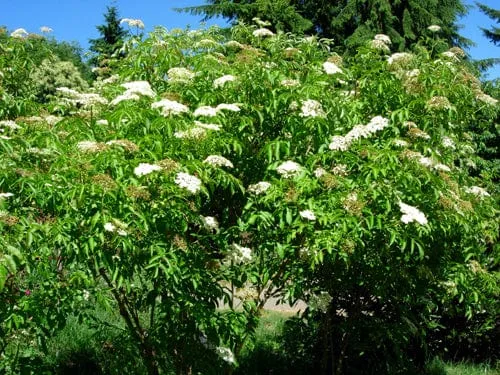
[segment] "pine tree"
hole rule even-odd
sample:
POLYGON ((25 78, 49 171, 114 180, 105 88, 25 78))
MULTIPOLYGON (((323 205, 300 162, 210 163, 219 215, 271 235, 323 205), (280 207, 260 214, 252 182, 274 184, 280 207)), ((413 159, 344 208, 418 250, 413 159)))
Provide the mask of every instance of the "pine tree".
MULTIPOLYGON (((457 18, 465 14, 467 9, 461 0, 336 0, 282 0, 278 2, 270 0, 207 0, 207 5, 182 9, 193 14, 204 14, 206 19, 218 16, 222 16, 234 20, 238 19, 248 23, 254 16, 271 21, 274 25, 287 14, 309 21, 311 26, 307 28, 302 27, 303 32, 318 33, 321 37, 332 38, 344 49, 354 50, 375 34, 382 33, 389 35, 398 49, 403 50, 409 48, 418 41, 419 37, 428 33, 427 27, 433 24, 439 25, 441 29, 439 36, 445 40, 449 45, 460 46, 471 45, 470 41, 460 36, 458 32, 457 18), (269 3, 279 3, 290 12, 271 13, 275 9, 264 6, 269 3)), ((282 21, 283 30, 297 32, 293 25, 282 21)))
MULTIPOLYGON (((500 10, 491 8, 485 5, 480 3, 476 3, 480 10, 490 18, 494 20, 498 24, 500 24, 500 10)), ((500 44, 500 28, 494 26, 490 29, 481 28, 485 36, 491 40, 495 45, 500 44)))
POLYGON ((96 54, 90 61, 93 65, 98 66, 100 62, 111 57, 112 55, 122 47, 125 37, 128 32, 121 26, 117 8, 113 6, 107 7, 107 11, 104 15, 105 20, 105 24, 96 27, 102 37, 89 40, 90 47, 88 48, 96 54))

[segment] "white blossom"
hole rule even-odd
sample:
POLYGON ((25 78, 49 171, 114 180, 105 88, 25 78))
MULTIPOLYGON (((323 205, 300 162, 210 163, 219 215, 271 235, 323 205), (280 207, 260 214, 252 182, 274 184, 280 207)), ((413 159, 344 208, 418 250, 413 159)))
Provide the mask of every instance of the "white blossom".
POLYGON ((316 178, 319 178, 325 175, 327 172, 326 170, 320 167, 317 168, 313 171, 315 172, 313 172, 316 178))
POLYGON ((133 100, 138 101, 136 100, 140 100, 140 96, 138 94, 127 91, 120 95, 119 95, 109 103, 113 106, 115 106, 118 104, 123 101, 133 100))
POLYGON ((350 142, 350 141, 343 136, 342 136, 337 135, 332 137, 332 141, 329 145, 329 149, 335 151, 346 151, 349 147, 351 143, 350 142))
POLYGON ((206 136, 206 130, 202 127, 195 127, 189 129, 185 131, 178 131, 174 133, 174 137, 176 138, 183 139, 200 139, 206 136))
POLYGON ((182 188, 184 188, 192 193, 197 193, 201 188, 201 180, 196 177, 184 172, 180 172, 176 174, 175 183, 182 188))
POLYGON ((229 348, 221 347, 217 347, 217 349, 216 350, 218 355, 226 362, 230 364, 234 364, 235 362, 235 357, 231 350, 229 348))
POLYGON ((258 28, 260 29, 256 29, 252 34, 256 37, 261 37, 274 36, 275 34, 270 30, 266 28, 258 28))
POLYGON ((394 145, 398 147, 407 147, 409 145, 407 141, 399 139, 395 139, 393 142, 394 145))
POLYGON ((216 218, 211 216, 201 216, 201 218, 204 228, 209 231, 218 231, 219 229, 219 224, 216 218))
POLYGON ((10 34, 11 37, 18 38, 26 38, 29 34, 26 30, 22 28, 19 28, 15 30, 10 34))
POLYGON ((377 34, 374 36, 374 40, 380 41, 388 45, 390 45, 392 43, 390 37, 384 34, 377 34))
POLYGON ((1 121, 0 122, 0 129, 3 128, 8 128, 12 130, 14 130, 21 129, 21 128, 15 121, 11 120, 3 120, 1 121))
POLYGON ((456 147, 454 142, 450 137, 446 137, 446 136, 442 138, 442 143, 443 147, 451 149, 455 149, 456 147))
POLYGON ((331 75, 339 73, 342 73, 342 69, 341 69, 335 64, 331 62, 327 61, 323 63, 323 68, 326 74, 331 75))
POLYGON ((287 87, 295 87, 300 85, 300 81, 299 80, 291 79, 283 79, 280 83, 282 86, 287 87))
POLYGON ((104 119, 99 119, 101 120, 97 120, 96 123, 97 125, 101 125, 105 126, 109 125, 109 124, 108 120, 104 119))
POLYGON ((323 110, 321 103, 315 100, 309 99, 302 102, 301 112, 300 116, 303 117, 326 117, 326 115, 324 111, 323 110))
POLYGON ((156 95, 147 81, 130 81, 132 82, 127 82, 120 85, 123 87, 128 91, 125 92, 127 92, 144 96, 154 97, 156 95))
POLYGON ((486 197, 491 195, 485 190, 485 189, 478 186, 473 186, 469 187, 466 187, 464 192, 475 195, 479 197, 486 197))
POLYGON ((216 108, 209 106, 201 106, 196 109, 193 114, 196 117, 200 116, 211 117, 217 116, 217 112, 218 112, 216 108))
POLYGON ((240 43, 234 40, 231 40, 225 43, 225 45, 226 47, 242 49, 243 47, 244 46, 240 43))
POLYGON ((125 229, 126 229, 127 225, 119 221, 120 220, 113 219, 114 223, 110 222, 105 223, 104 226, 105 231, 116 233, 121 236, 127 236, 127 233, 125 229))
POLYGON ((371 132, 375 132, 380 131, 386 128, 389 124, 389 120, 381 116, 374 116, 366 126, 369 131, 371 132))
POLYGON ((213 130, 217 131, 221 130, 221 125, 217 124, 208 124, 200 122, 195 120, 194 123, 195 126, 209 130, 213 130))
POLYGON ((426 225, 428 223, 427 219, 424 214, 424 213, 415 207, 406 204, 402 202, 398 202, 399 205, 401 213, 403 214, 400 220, 404 223, 407 224, 412 222, 416 222, 422 225, 426 225))
POLYGON ((369 46, 374 49, 383 51, 384 52, 390 52, 390 49, 387 44, 380 40, 378 40, 374 39, 369 42, 369 46))
POLYGON ((158 108, 160 109, 163 116, 167 117, 171 115, 180 115, 178 114, 189 112, 189 108, 186 106, 178 102, 167 99, 163 99, 157 102, 153 103, 152 103, 151 107, 154 108, 158 108))
POLYGON ((496 106, 498 102, 498 100, 482 92, 480 92, 476 94, 476 99, 481 101, 487 104, 492 106, 496 106))
POLYGON ((134 169, 134 174, 138 176, 141 176, 149 174, 155 171, 158 171, 162 169, 159 165, 145 163, 141 163, 136 167, 134 169))
POLYGON ((7 193, 0 193, 0 199, 8 198, 14 196, 14 194, 9 192, 5 192, 7 193))
POLYGON ((252 260, 252 251, 250 248, 241 246, 237 244, 233 243, 231 246, 231 251, 228 256, 230 260, 237 264, 247 262, 252 260))
POLYGON ((190 81, 195 77, 195 73, 194 73, 187 69, 182 67, 176 67, 169 69, 167 73, 169 81, 175 83, 186 83, 190 81))
POLYGON ((77 142, 77 147, 80 151, 85 152, 96 152, 101 151, 106 147, 102 143, 94 141, 82 141, 78 143, 77 142))
POLYGON ((234 167, 231 161, 219 155, 210 155, 202 162, 209 164, 213 166, 224 166, 229 168, 233 168, 234 167))
POLYGON ((219 88, 223 86, 228 82, 232 82, 236 80, 236 77, 232 75, 225 75, 223 76, 218 78, 213 81, 213 85, 215 88, 219 88))
POLYGON ((120 24, 126 23, 130 27, 136 27, 140 29, 144 29, 145 26, 143 21, 139 19, 135 19, 123 18, 122 20, 121 18, 120 24))
POLYGON ((451 168, 446 165, 439 163, 438 163, 434 165, 433 166, 434 169, 439 171, 450 172, 451 170, 451 168))
POLYGON ((438 25, 431 25, 427 27, 428 30, 432 32, 439 32, 441 29, 442 28, 438 25))
POLYGON ((42 26, 41 28, 40 26, 40 31, 43 33, 50 33, 54 30, 53 29, 47 26, 42 26))
POLYGON ((222 103, 218 105, 217 105, 216 109, 217 111, 226 110, 234 112, 238 112, 241 110, 238 104, 233 104, 235 103, 230 104, 226 103, 222 103))
POLYGON ((302 170, 302 166, 295 162, 291 161, 286 161, 278 166, 276 170, 281 175, 285 178, 290 178, 298 175, 302 170))
POLYGON ((413 59, 413 55, 411 53, 403 52, 399 52, 391 55, 388 59, 388 64, 391 65, 397 63, 403 62, 407 62, 413 59))
POLYGON ((302 210, 304 211, 300 211, 299 213, 301 217, 307 220, 313 221, 316 220, 316 217, 313 211, 309 210, 302 210))
POLYGON ((270 182, 262 181, 255 184, 252 184, 248 186, 247 191, 256 195, 259 195, 265 193, 271 186, 270 182))

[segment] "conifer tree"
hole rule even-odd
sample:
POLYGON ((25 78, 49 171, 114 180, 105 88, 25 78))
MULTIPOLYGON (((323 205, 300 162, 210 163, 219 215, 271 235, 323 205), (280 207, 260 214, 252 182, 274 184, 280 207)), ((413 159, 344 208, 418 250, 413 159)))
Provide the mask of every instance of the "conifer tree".
MULTIPOLYGON (((484 14, 485 14, 493 20, 498 24, 500 24, 500 9, 494 9, 487 6, 481 3, 476 3, 476 4, 484 14)), ((495 45, 500 45, 500 28, 494 26, 490 29, 481 28, 485 36, 491 40, 495 45)))
POLYGON ((120 25, 120 21, 118 11, 115 6, 108 7, 105 15, 104 13, 105 23, 96 27, 101 36, 98 38, 89 40, 90 45, 89 49, 96 54, 90 61, 93 65, 97 66, 101 61, 110 57, 122 47, 125 36, 127 35, 127 31, 120 25))
MULTIPOLYGON (((427 0, 305 0, 281 0, 277 2, 270 0, 207 0, 207 5, 182 9, 193 14, 205 14, 205 20, 219 15, 234 20, 238 19, 248 23, 254 16, 270 21, 275 25, 288 14, 290 18, 297 17, 310 22, 310 27, 302 30, 311 33, 316 33, 323 37, 332 38, 345 49, 354 50, 368 39, 379 33, 383 33, 390 36, 397 49, 402 50, 407 49, 417 42, 419 37, 428 33, 427 27, 433 24, 439 25, 441 29, 439 36, 451 45, 458 46, 469 46, 470 41, 460 36, 458 32, 457 18, 465 14, 467 9, 461 0, 447 0, 443 1, 427 0), (269 3, 280 3, 288 12, 273 13, 273 8, 265 5, 269 3)), ((283 30, 297 32, 293 25, 282 21, 283 30)))

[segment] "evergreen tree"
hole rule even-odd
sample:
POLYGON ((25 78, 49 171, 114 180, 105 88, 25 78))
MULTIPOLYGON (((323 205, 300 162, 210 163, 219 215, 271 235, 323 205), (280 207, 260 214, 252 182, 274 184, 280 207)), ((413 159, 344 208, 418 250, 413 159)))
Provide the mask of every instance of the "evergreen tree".
POLYGON ((398 49, 403 50, 417 42, 418 38, 428 32, 427 27, 433 24, 439 25, 441 29, 440 35, 448 44, 456 46, 464 46, 471 45, 470 41, 460 36, 458 32, 457 18, 465 14, 467 9, 461 0, 336 0, 282 0, 278 2, 289 12, 271 13, 276 10, 266 4, 277 3, 270 0, 207 0, 207 5, 181 9, 194 14, 204 14, 206 19, 217 16, 221 16, 234 20, 238 19, 247 22, 255 16, 270 21, 275 25, 279 24, 283 26, 283 30, 297 32, 293 25, 286 22, 280 22, 287 14, 289 18, 297 17, 310 21, 311 27, 302 30, 316 33, 323 37, 332 38, 349 50, 354 50, 375 34, 382 33, 389 35, 398 49))
POLYGON ((128 32, 121 26, 117 8, 113 6, 107 7, 107 11, 104 15, 105 20, 105 24, 96 27, 102 37, 89 40, 90 45, 89 49, 96 54, 90 61, 94 65, 96 66, 105 59, 110 57, 122 47, 124 39, 128 32))
MULTIPOLYGON (((498 24, 500 24, 500 10, 491 8, 485 5, 480 3, 476 3, 482 12, 492 19, 498 24)), ((485 36, 491 40, 495 45, 500 44, 500 28, 494 26, 490 29, 481 28, 485 36)))

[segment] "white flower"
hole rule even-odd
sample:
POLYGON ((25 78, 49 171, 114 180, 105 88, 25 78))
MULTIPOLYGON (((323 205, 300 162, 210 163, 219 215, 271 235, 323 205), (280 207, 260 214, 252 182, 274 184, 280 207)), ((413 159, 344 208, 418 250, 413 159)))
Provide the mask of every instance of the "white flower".
POLYGON ((149 82, 145 81, 130 81, 132 82, 127 82, 120 85, 125 88, 126 88, 126 92, 145 96, 154 97, 155 95, 154 91, 152 90, 150 85, 149 82))
POLYGON ((268 21, 264 21, 259 18, 259 17, 255 17, 251 19, 258 25, 262 27, 269 26, 271 26, 271 23, 268 21))
POLYGON ((428 30, 432 32, 439 32, 441 29, 442 28, 438 25, 431 25, 427 27, 428 30))
POLYGON ((80 151, 85 152, 97 152, 103 150, 105 147, 102 143, 94 141, 82 141, 77 144, 77 147, 80 151))
POLYGON ((114 233, 115 231, 118 235, 123 236, 127 236, 127 231, 126 233, 125 228, 128 226, 118 220, 114 219, 113 220, 115 223, 108 222, 104 224, 104 228, 106 231, 114 233))
POLYGON ((240 43, 236 41, 232 40, 231 40, 225 43, 225 45, 226 47, 242 49, 243 47, 244 46, 240 43))
POLYGON ((21 128, 15 121, 9 120, 3 120, 1 121, 0 122, 0 128, 4 127, 13 130, 21 129, 21 128))
POLYGON ((216 108, 209 106, 201 106, 196 109, 193 114, 196 117, 200 116, 211 117, 217 116, 217 112, 218 112, 216 108))
POLYGON ((398 147, 407 147, 409 145, 407 141, 399 139, 395 139, 393 142, 394 145, 398 147))
POLYGON ((458 56, 456 56, 456 54, 451 51, 445 51, 441 53, 442 56, 449 59, 453 60, 458 61, 460 60, 458 56))
POLYGON ((316 220, 316 217, 313 211, 309 210, 302 210, 304 211, 300 211, 299 213, 301 217, 307 220, 313 221, 316 220))
POLYGON ((182 67, 176 67, 169 69, 167 73, 169 81, 175 83, 186 83, 190 81, 195 77, 195 73, 194 73, 187 69, 182 67))
POLYGON ((351 143, 350 142, 350 141, 343 136, 341 136, 335 135, 337 136, 333 136, 332 140, 329 146, 329 149, 335 151, 346 151, 349 147, 351 143))
POLYGON ((300 117, 326 117, 326 115, 324 111, 323 110, 321 103, 315 100, 310 99, 306 100, 302 103, 302 104, 300 117))
POLYGON ((163 99, 157 102, 153 103, 152 103, 151 107, 154 108, 160 108, 161 110, 162 115, 166 117, 172 115, 177 115, 183 113, 189 112, 189 108, 186 106, 178 102, 167 99, 163 99))
POLYGON ((130 100, 140 100, 140 96, 138 94, 127 91, 120 95, 119 95, 109 103, 113 106, 114 106, 123 101, 130 100))
POLYGON ((217 350, 217 354, 221 357, 221 359, 230 364, 234 364, 235 362, 235 357, 231 350, 229 348, 221 347, 217 347, 216 352, 217 350))
POLYGON ((376 132, 382 130, 388 126, 389 124, 389 120, 381 116, 374 116, 366 126, 369 131, 372 132, 376 132))
POLYGON ((280 84, 285 87, 295 87, 300 85, 300 81, 299 80, 291 79, 285 79, 281 81, 280 84))
POLYGON ((272 36, 276 35, 273 32, 266 28, 258 28, 260 29, 256 29, 252 34, 256 37, 263 37, 272 36))
POLYGON ((446 136, 442 138, 442 143, 443 147, 453 149, 456 147, 454 142, 450 137, 446 137, 446 136))
POLYGON ((109 123, 108 120, 104 119, 99 119, 101 120, 97 120, 96 123, 98 125, 102 125, 106 126, 110 124, 109 123))
POLYGON ((201 180, 196 177, 184 172, 180 172, 176 174, 175 183, 182 188, 186 189, 192 193, 197 193, 201 188, 201 180))
POLYGON ((398 52, 400 53, 395 53, 391 55, 388 59, 388 64, 391 65, 395 63, 403 62, 407 62, 411 60, 413 57, 414 56, 410 53, 404 52, 398 52))
POLYGON ((209 231, 218 231, 219 227, 219 224, 216 218, 211 216, 201 216, 201 218, 204 228, 209 231))
POLYGON ((367 126, 359 124, 360 125, 355 125, 346 135, 344 138, 349 143, 355 140, 357 140, 361 138, 366 138, 371 135, 372 131, 367 126))
POLYGON ((110 222, 108 222, 104 224, 104 229, 109 232, 114 232, 116 230, 116 226, 110 222))
POLYGON ((0 193, 0 199, 8 198, 14 196, 14 194, 9 192, 5 193, 0 193))
POLYGON ((218 111, 222 110, 226 110, 234 112, 239 112, 240 110, 240 108, 238 104, 232 104, 222 103, 218 105, 217 104, 216 110, 218 111))
POLYGON ((478 92, 476 96, 476 99, 481 101, 485 103, 493 106, 497 105, 498 101, 498 100, 482 92, 478 92))
POLYGON ((423 213, 415 207, 406 204, 402 202, 398 202, 399 205, 401 213, 403 214, 400 220, 404 223, 407 224, 412 222, 416 222, 422 225, 426 225, 428 223, 427 219, 423 213))
POLYGON ((40 31, 43 33, 49 33, 53 31, 53 29, 47 26, 42 26, 41 28, 40 26, 40 31))
POLYGON ((185 139, 200 139, 206 136, 206 130, 202 127, 195 127, 189 129, 185 131, 178 131, 174 133, 174 137, 176 138, 185 139))
POLYGON ((390 52, 390 49, 387 44, 380 40, 374 40, 376 39, 369 41, 369 46, 374 49, 383 51, 384 52, 390 52))
POLYGON ((29 34, 26 30, 22 28, 19 28, 15 30, 10 34, 11 37, 18 38, 26 38, 29 34))
POLYGON ((392 43, 390 37, 384 34, 377 34, 374 36, 374 40, 381 41, 386 44, 389 45, 392 43))
POLYGON ((145 26, 142 20, 138 19, 133 19, 125 18, 120 21, 120 24, 126 23, 130 27, 136 27, 142 29, 144 29, 145 26))
POLYGON ((265 193, 271 186, 270 182, 262 181, 255 184, 249 185, 247 189, 247 191, 256 195, 259 195, 265 193))
POLYGON ((434 169, 439 171, 450 172, 451 170, 449 166, 439 163, 433 166, 434 169))
POLYGON ((150 164, 146 163, 141 163, 135 168, 134 169, 134 174, 138 176, 141 176, 146 175, 155 171, 158 171, 162 169, 159 165, 150 164))
POLYGON ((87 290, 83 290, 82 296, 85 301, 88 301, 90 297, 90 292, 87 290))
POLYGON ((326 170, 320 167, 317 168, 313 171, 315 172, 313 172, 316 178, 319 178, 323 176, 327 173, 326 170))
POLYGON ((221 129, 221 125, 217 124, 206 124, 195 120, 194 122, 195 126, 209 130, 213 130, 218 131, 221 129))
POLYGON ((491 195, 483 188, 476 186, 470 186, 472 187, 467 187, 465 188, 465 192, 471 194, 481 197, 486 197, 491 195))
POLYGON ((234 167, 231 161, 219 155, 210 155, 202 162, 209 164, 213 166, 224 166, 229 168, 233 168, 234 167))
POLYGON ((326 74, 330 75, 340 73, 342 73, 342 70, 335 64, 331 62, 327 61, 323 63, 323 69, 325 70, 326 74))
POLYGON ((421 156, 418 161, 421 165, 428 167, 432 167, 434 163, 431 158, 421 156))
POLYGON ((298 163, 291 161, 286 161, 278 166, 276 170, 281 175, 285 178, 290 178, 296 176, 302 171, 302 167, 298 163))
POLYGON ((225 83, 230 82, 232 82, 236 80, 236 77, 232 75, 225 75, 221 77, 216 79, 213 81, 213 85, 215 88, 219 88, 225 85, 225 83))
POLYGON ((238 264, 242 263, 253 260, 252 259, 252 251, 251 249, 247 247, 243 247, 234 243, 231 246, 231 251, 228 258, 238 264))

